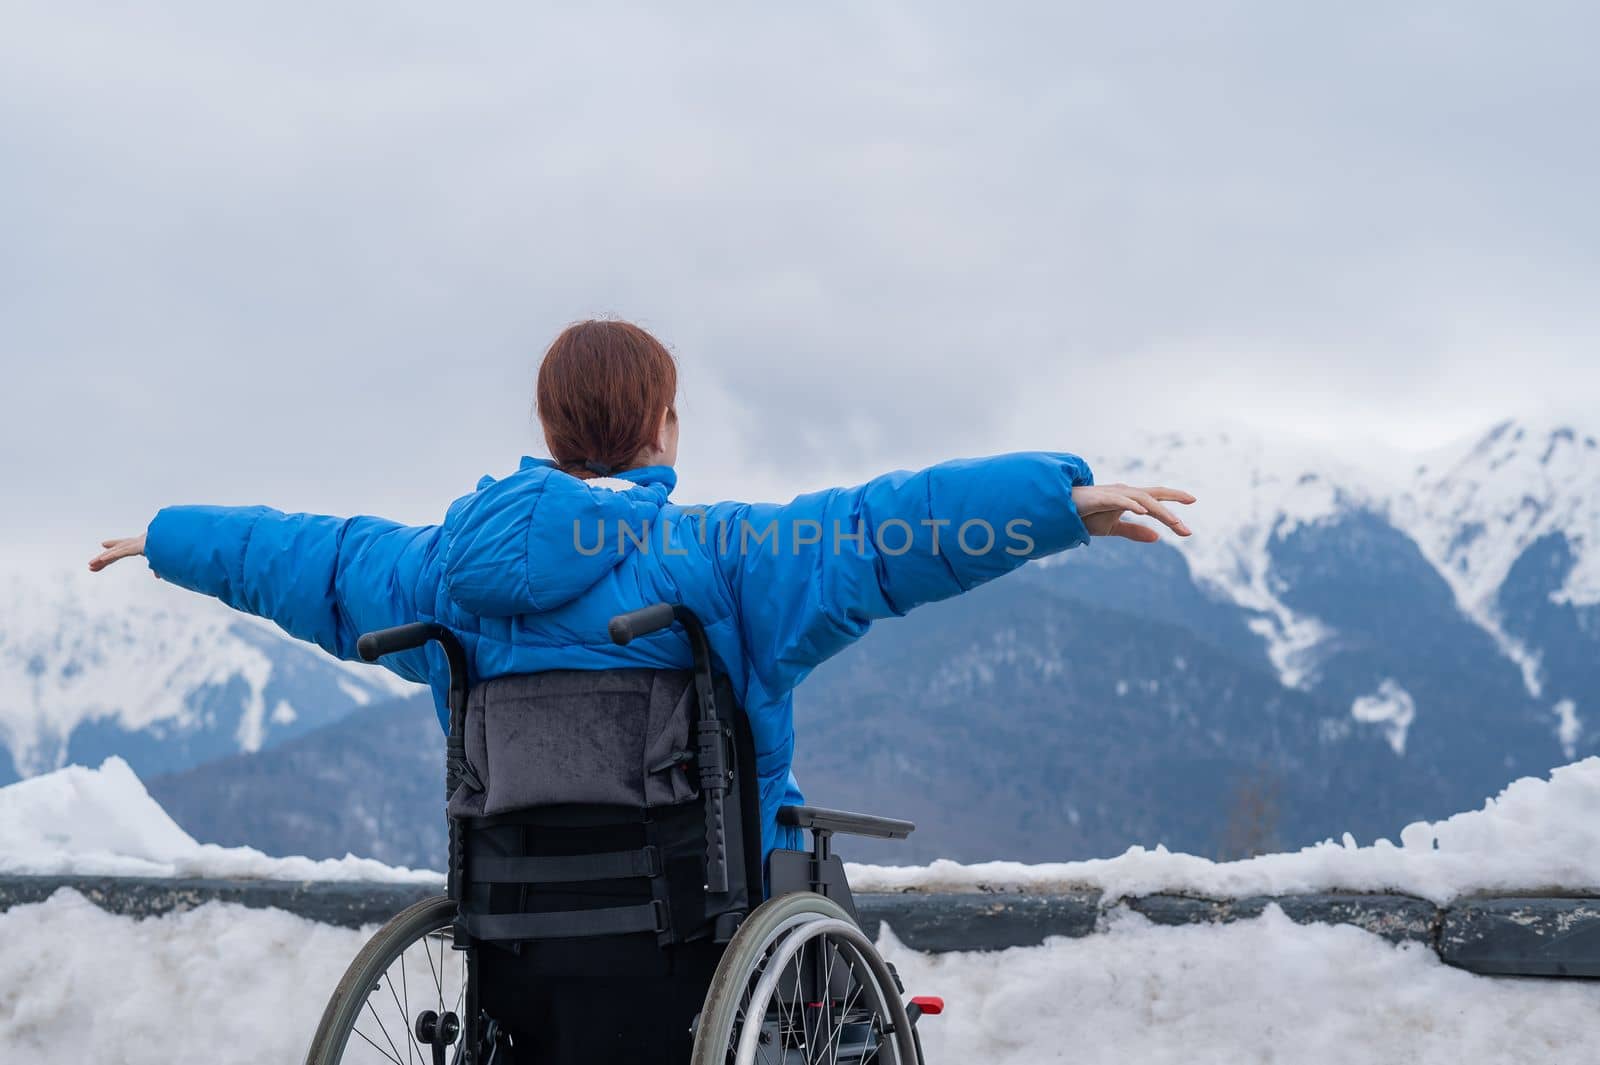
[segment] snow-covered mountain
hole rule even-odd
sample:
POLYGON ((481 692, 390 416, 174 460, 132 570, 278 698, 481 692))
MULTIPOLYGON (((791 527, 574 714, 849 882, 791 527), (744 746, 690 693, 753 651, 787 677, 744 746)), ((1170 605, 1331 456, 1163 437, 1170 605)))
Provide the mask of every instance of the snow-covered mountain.
POLYGON ((1556 595, 1559 601, 1577 604, 1600 604, 1600 436, 1564 425, 1539 426, 1507 420, 1463 448, 1443 449, 1417 468, 1406 493, 1397 500, 1396 517, 1417 522, 1412 528, 1424 550, 1452 583, 1460 601, 1473 613, 1493 614, 1494 601, 1520 555, 1549 535, 1568 539, 1574 562, 1556 595))
MULTIPOLYGON (((1186 515, 1195 537, 1150 547, 1100 540, 975 594, 892 623, 817 672, 796 697, 800 778, 834 803, 903 808, 935 828, 911 849, 964 857, 1094 855, 1128 840, 1232 854, 1262 834, 1281 843, 1310 843, 1342 823, 1370 836, 1392 833, 1413 818, 1438 816, 1510 781, 1600 749, 1600 454, 1595 433, 1564 425, 1509 422, 1424 458, 1369 465, 1236 432, 1168 436, 1135 445, 1135 459, 1090 455, 1100 481, 1177 484, 1200 497, 1186 515), (870 770, 849 752, 867 736, 870 770), (1076 605, 1061 613, 1023 590, 1076 605)), ((899 861, 886 846, 873 856, 899 861)))
POLYGON ((1147 439, 1132 456, 1103 458, 1093 463, 1100 483, 1116 481, 1140 485, 1164 484, 1190 490, 1198 502, 1184 509, 1184 518, 1198 534, 1185 540, 1168 540, 1182 551, 1192 577, 1214 595, 1239 607, 1286 686, 1302 687, 1314 665, 1313 651, 1331 635, 1320 621, 1290 609, 1273 571, 1273 544, 1305 525, 1328 521, 1349 510, 1380 507, 1385 494, 1377 482, 1338 456, 1273 442, 1243 431, 1220 431, 1207 434, 1170 434, 1147 439))
MULTIPOLYGON (((1390 551, 1416 550, 1449 591, 1458 612, 1493 641, 1499 655, 1519 668, 1528 698, 1542 700, 1563 743, 1570 751, 1583 731, 1584 694, 1573 667, 1592 685, 1597 675, 1580 667, 1600 656, 1596 622, 1600 619, 1600 434, 1552 422, 1504 421, 1483 434, 1424 456, 1420 462, 1363 467, 1337 456, 1273 443, 1242 432, 1152 439, 1136 458, 1101 462, 1102 480, 1169 481, 1200 495, 1189 516, 1197 536, 1177 544, 1196 583, 1243 611, 1285 685, 1313 691, 1341 634, 1325 611, 1307 610, 1291 576, 1293 547, 1352 522, 1386 526, 1388 545, 1361 539, 1345 560, 1353 568, 1369 569, 1390 551)), ((1407 691, 1391 681, 1360 697, 1352 707, 1358 720, 1387 722, 1399 744, 1417 708, 1407 691)))
POLYGON ((1393 498, 1390 519, 1407 530, 1450 585, 1462 610, 1495 637, 1503 652, 1520 664, 1530 696, 1539 697, 1546 683, 1539 641, 1517 616, 1518 580, 1532 579, 1532 574, 1517 572, 1518 564, 1543 551, 1560 553, 1554 586, 1540 590, 1550 605, 1592 612, 1600 600, 1600 435, 1563 425, 1536 426, 1507 420, 1467 447, 1441 450, 1419 466, 1406 490, 1393 498))
POLYGON ((354 708, 413 688, 378 668, 339 663, 316 648, 291 641, 269 625, 231 611, 216 602, 151 579, 142 563, 124 563, 98 576, 76 570, 27 568, 12 563, 0 572, 0 780, 52 770, 70 761, 94 764, 109 754, 120 754, 145 775, 182 768, 232 753, 254 751, 340 718, 354 708))

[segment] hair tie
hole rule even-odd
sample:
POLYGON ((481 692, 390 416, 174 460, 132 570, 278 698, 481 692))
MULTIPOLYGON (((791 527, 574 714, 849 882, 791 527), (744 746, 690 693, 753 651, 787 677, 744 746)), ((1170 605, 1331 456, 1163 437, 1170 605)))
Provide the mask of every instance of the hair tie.
POLYGON ((585 469, 602 477, 610 477, 614 472, 613 467, 594 460, 585 460, 583 464, 585 469))

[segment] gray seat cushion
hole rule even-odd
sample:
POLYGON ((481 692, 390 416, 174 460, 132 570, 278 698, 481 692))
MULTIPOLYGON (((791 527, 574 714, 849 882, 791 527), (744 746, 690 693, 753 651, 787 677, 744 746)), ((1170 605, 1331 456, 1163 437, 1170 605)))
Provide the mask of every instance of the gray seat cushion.
POLYGON ((461 785, 449 803, 452 816, 488 816, 549 805, 600 804, 646 807, 675 804, 696 796, 692 777, 679 766, 650 772, 691 746, 694 709, 692 677, 688 672, 636 669, 600 671, 559 671, 502 677, 479 684, 470 694, 465 724, 466 758, 484 785, 480 791, 461 785))

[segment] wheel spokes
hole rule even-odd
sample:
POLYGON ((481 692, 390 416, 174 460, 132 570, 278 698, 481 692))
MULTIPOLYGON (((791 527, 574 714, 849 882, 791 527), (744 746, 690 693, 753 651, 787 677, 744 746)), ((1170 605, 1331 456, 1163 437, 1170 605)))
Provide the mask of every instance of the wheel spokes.
MULTIPOLYGON (((338 1061, 345 1065, 368 1060, 404 1065, 428 1065, 432 1044, 421 1042, 415 1027, 419 1015, 435 1007, 440 1024, 447 1015, 447 1004, 454 1000, 457 1018, 465 994, 466 964, 464 955, 458 966, 445 967, 447 928, 431 930, 402 948, 377 980, 372 983, 349 1031, 360 1039, 346 1041, 338 1061), (417 968, 421 1001, 415 1008, 420 1012, 415 1017, 409 991, 410 969, 417 968), (431 996, 421 990, 430 982, 434 985, 431 996), (457 986, 455 995, 450 995, 452 982, 457 986)), ((462 1040, 459 1034, 449 1044, 455 1047, 459 1058, 462 1040)))
POLYGON ((353 1033, 358 1036, 380 1053, 387 1059, 396 1063, 396 1065, 404 1065, 404 1063, 380 1046, 358 1028, 352 1028, 353 1033))
POLYGON ((830 918, 827 928, 807 927, 780 929, 746 980, 733 1018, 726 1059, 734 1065, 874 1065, 879 1062, 913 1065, 900 1060, 898 1045, 887 1037, 883 997, 887 992, 867 959, 870 944, 855 926, 830 918))
MULTIPOLYGON (((370 994, 365 1003, 367 1009, 371 1014, 381 1033, 393 1052, 393 1059, 399 1065, 405 1065, 400 1059, 399 1052, 387 1028, 383 1023, 372 1003, 372 998, 370 994)), ((376 1046, 370 1038, 368 1038, 368 1042, 376 1046)), ((358 1028, 356 1033, 361 1034, 358 1028)))

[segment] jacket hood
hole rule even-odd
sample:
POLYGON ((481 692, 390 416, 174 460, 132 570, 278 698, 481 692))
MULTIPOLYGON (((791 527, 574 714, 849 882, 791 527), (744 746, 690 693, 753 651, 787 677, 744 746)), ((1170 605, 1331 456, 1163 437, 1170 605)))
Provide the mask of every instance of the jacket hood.
POLYGON ((675 485, 675 472, 669 467, 647 467, 626 471, 600 483, 578 479, 555 468, 548 460, 524 458, 517 472, 499 481, 485 475, 475 492, 453 503, 444 522, 443 589, 463 609, 481 617, 500 617, 549 611, 572 601, 609 575, 637 547, 633 539, 659 535, 656 519, 675 485), (619 534, 629 528, 633 537, 619 534))

